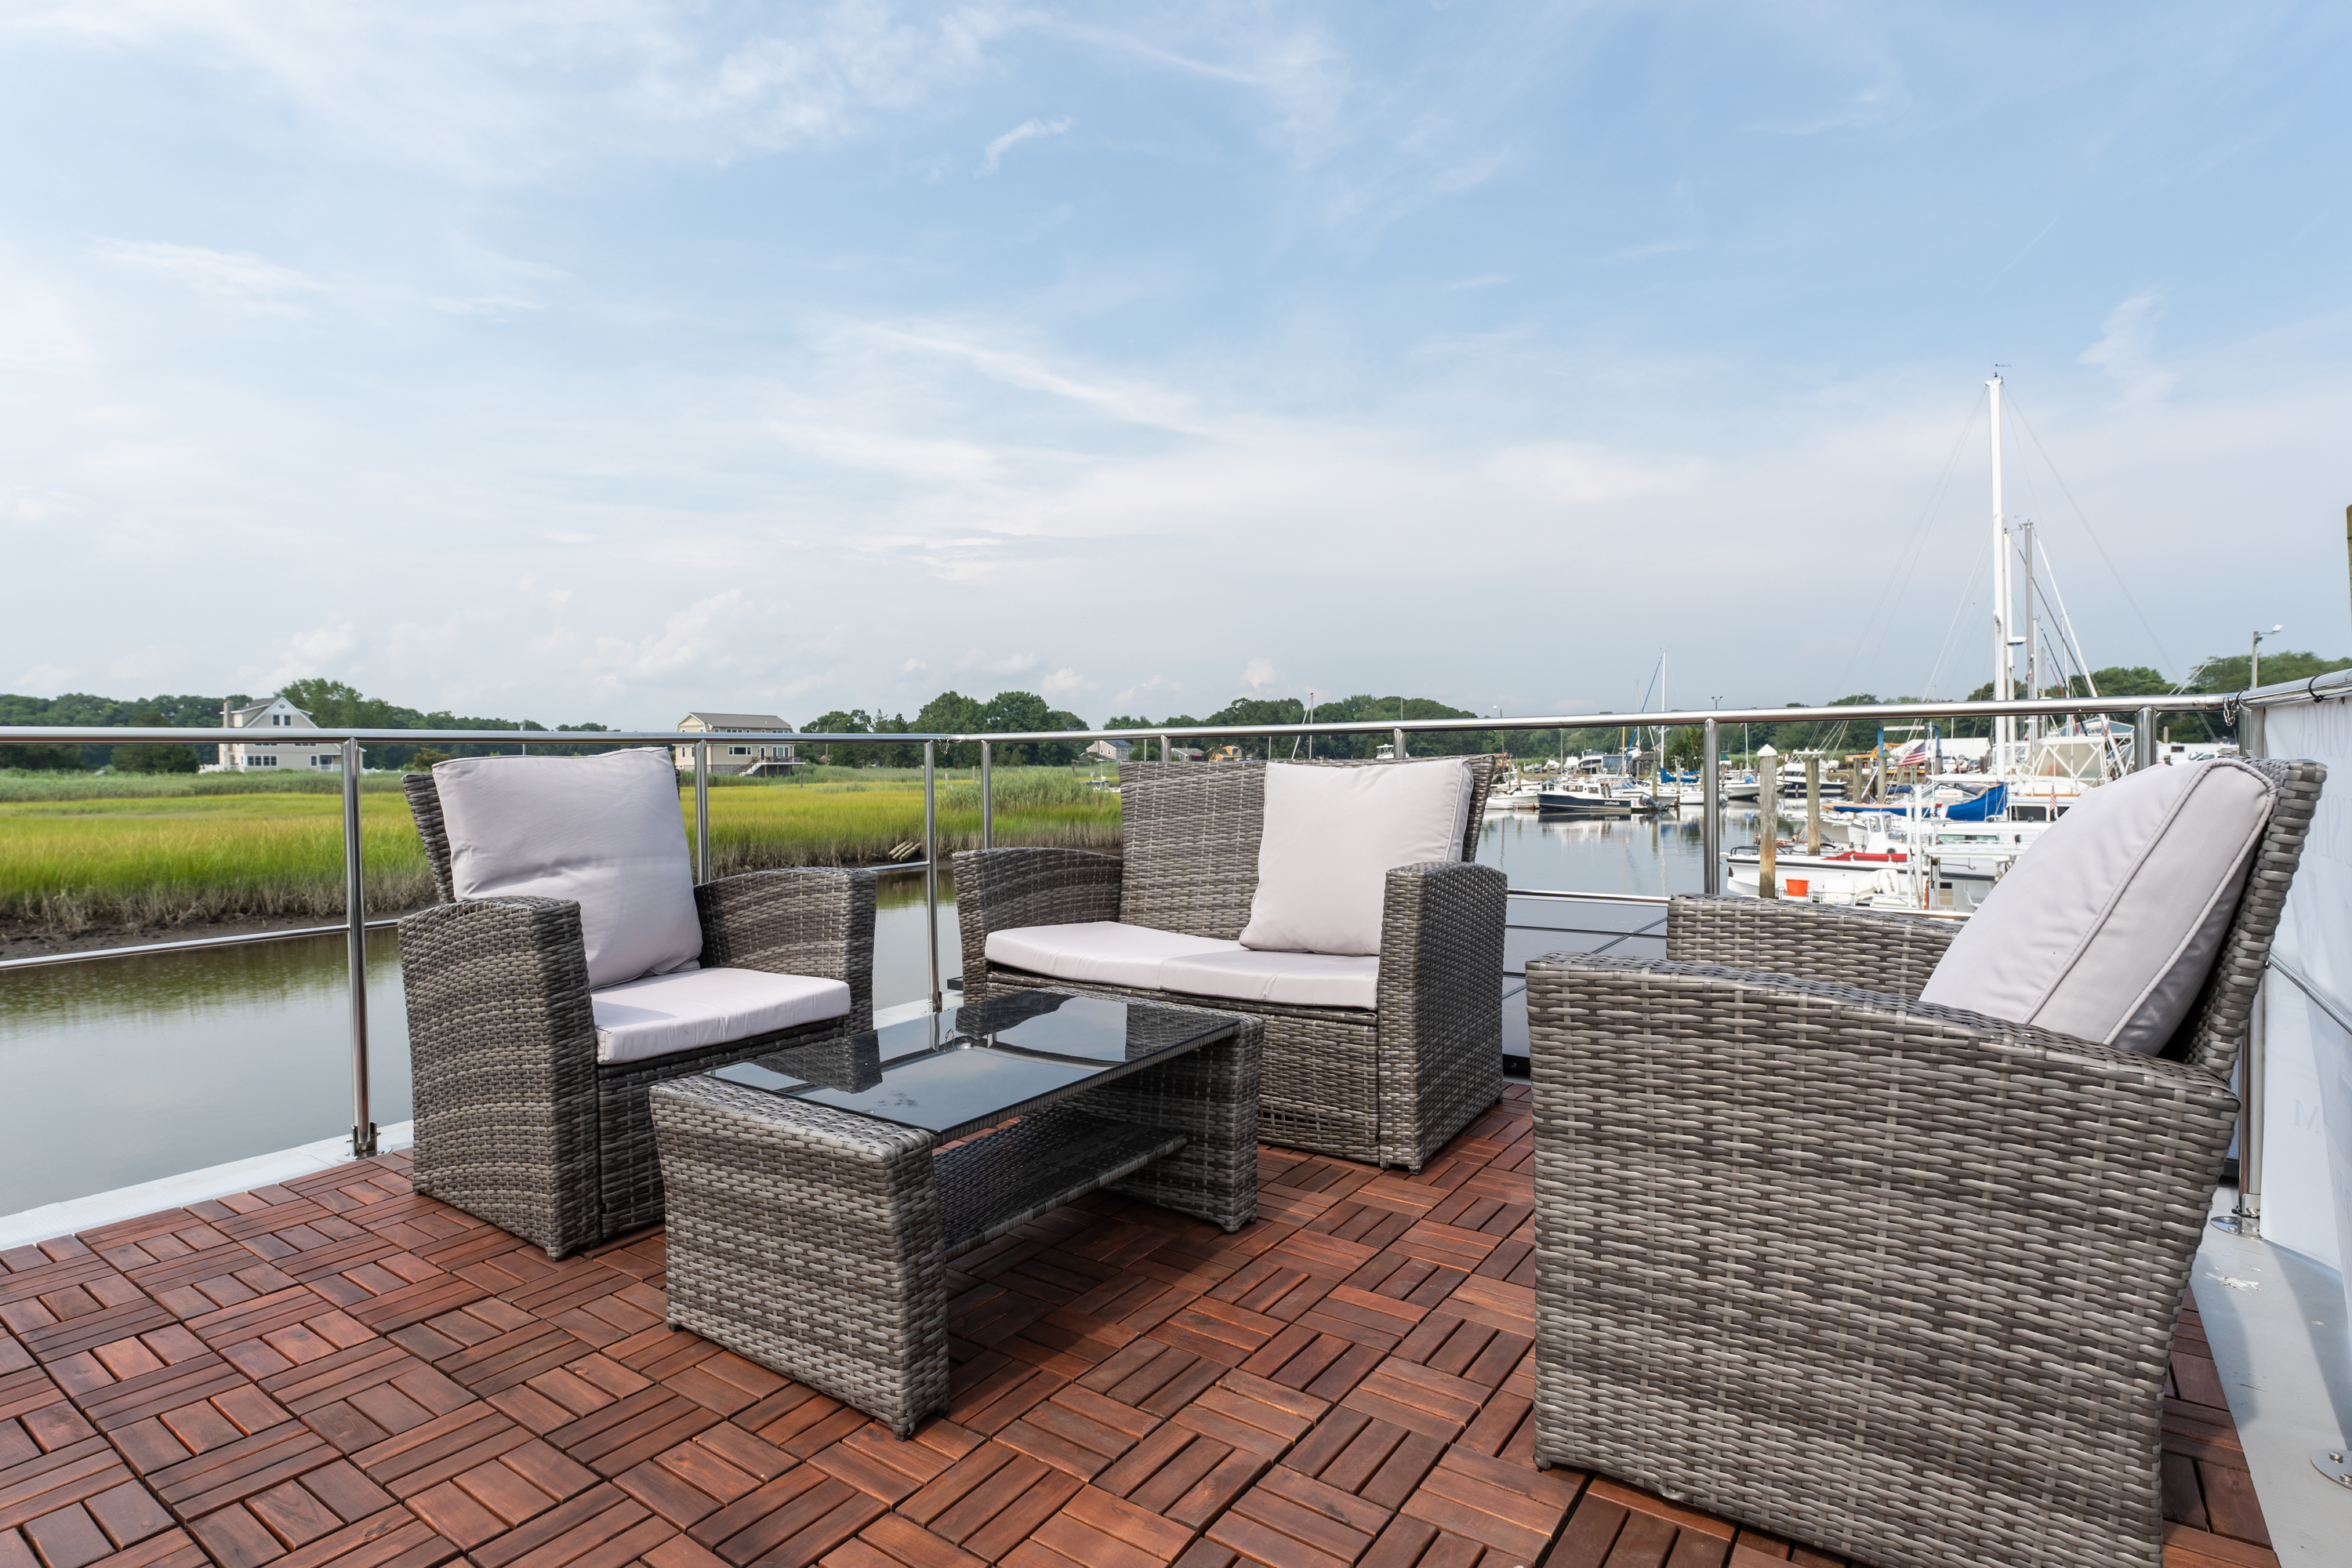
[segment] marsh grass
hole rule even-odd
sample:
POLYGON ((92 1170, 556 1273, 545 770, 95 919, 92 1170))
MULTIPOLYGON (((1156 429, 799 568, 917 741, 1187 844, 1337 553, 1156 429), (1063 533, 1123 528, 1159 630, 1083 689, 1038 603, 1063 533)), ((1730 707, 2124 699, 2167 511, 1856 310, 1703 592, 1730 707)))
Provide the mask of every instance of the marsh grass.
MULTIPOLYGON (((84 786, 29 798, 0 789, 0 917, 71 932, 108 924, 172 926, 250 917, 341 918, 343 908, 340 797, 329 787, 179 791, 145 788, 151 784, 203 784, 221 774, 195 778, 63 780, 118 786, 104 795, 84 786)), ((712 875, 804 865, 877 865, 919 855, 923 799, 918 777, 734 785, 710 791, 712 875)), ((1118 798, 1058 769, 1004 769, 994 776, 996 843, 1116 850, 1119 837, 1118 798)), ((364 780, 361 818, 371 913, 393 913, 432 901, 432 883, 404 795, 389 775, 364 780)), ((979 844, 978 786, 963 780, 940 789, 941 854, 979 844)), ((691 836, 691 789, 681 791, 681 815, 691 836)))

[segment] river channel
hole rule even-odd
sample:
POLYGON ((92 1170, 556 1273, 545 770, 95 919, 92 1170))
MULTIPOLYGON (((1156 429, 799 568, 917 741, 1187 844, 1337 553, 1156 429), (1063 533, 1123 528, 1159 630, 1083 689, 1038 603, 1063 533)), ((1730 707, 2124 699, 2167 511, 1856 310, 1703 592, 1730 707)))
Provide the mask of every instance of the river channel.
MULTIPOLYGON (((348 1133, 351 1119, 349 1005, 343 940, 334 936, 0 972, 0 1215, 348 1133)), ((1654 895, 1701 889, 1701 824, 1694 812, 1653 822, 1542 821, 1530 812, 1487 819, 1477 858, 1503 868, 1514 888, 1654 895)), ((410 1116, 408 1063, 395 932, 372 933, 367 982, 375 1121, 387 1126, 410 1116)), ((921 999, 929 984, 919 879, 886 878, 877 924, 876 1005, 887 1007, 921 999)), ((943 980, 960 973, 951 888, 942 888, 940 952, 943 980)), ((1727 813, 1726 845, 1754 838, 1755 811, 1727 813)))

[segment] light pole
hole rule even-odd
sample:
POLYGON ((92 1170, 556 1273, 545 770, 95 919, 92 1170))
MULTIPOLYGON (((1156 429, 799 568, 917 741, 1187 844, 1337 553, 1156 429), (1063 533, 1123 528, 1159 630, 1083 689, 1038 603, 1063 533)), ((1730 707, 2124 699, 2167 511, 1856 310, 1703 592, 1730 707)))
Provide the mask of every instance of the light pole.
POLYGON ((2248 685, 2250 689, 2259 687, 2259 649, 2261 642, 2282 632, 2284 625, 2275 625, 2266 632, 2257 631, 2252 634, 2250 659, 2250 672, 2248 685))

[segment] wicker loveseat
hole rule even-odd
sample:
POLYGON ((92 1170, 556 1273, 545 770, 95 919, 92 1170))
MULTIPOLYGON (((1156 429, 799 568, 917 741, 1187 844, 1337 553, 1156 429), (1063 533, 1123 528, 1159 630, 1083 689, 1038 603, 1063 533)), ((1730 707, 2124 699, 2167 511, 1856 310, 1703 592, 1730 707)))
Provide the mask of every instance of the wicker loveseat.
POLYGON ((1537 1461, 1601 1470, 1698 1507, 1874 1564, 2161 1564, 2159 1436, 2169 1342, 2239 1109, 2230 1080, 2323 776, 2317 763, 2264 762, 2277 792, 2210 975, 2168 1048, 2151 1056, 1916 1000, 1957 928, 1927 917, 1741 899, 1675 899, 1663 962, 1559 954, 1529 965, 1538 1240, 1537 1461))
POLYGON ((578 903, 536 896, 455 900, 449 841, 433 775, 410 774, 405 790, 442 901, 399 921, 413 1082, 415 1187, 530 1241, 555 1257, 662 1220, 663 1184, 647 1097, 651 1085, 790 1046, 815 1043, 871 1028, 875 873, 822 869, 753 872, 693 888, 702 940, 701 965, 845 982, 850 998, 846 1015, 713 1046, 628 1061, 602 1063, 578 903))
POLYGON ((1278 1145, 1413 1170, 1501 1095, 1500 994, 1506 882, 1499 871, 1472 863, 1493 761, 1469 758, 1473 784, 1461 860, 1403 866, 1387 872, 1374 1005, 1370 1007, 1293 1005, 1058 980, 990 960, 990 933, 1067 923, 1110 921, 1197 937, 1235 939, 1249 921, 1258 873, 1267 763, 1122 763, 1122 855, 1049 848, 1003 848, 954 856, 965 996, 976 1000, 1010 987, 1044 986, 1158 998, 1253 1015, 1265 1020, 1259 1137, 1278 1145))

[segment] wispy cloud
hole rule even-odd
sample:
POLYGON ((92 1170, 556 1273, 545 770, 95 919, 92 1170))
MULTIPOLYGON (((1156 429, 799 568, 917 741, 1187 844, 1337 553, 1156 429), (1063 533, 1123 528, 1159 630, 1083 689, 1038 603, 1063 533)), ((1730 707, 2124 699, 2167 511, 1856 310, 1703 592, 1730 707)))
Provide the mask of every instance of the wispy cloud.
POLYGON ((2162 312, 2161 296, 2151 290, 2121 302, 2111 311, 2105 322, 2101 338, 2079 355, 2079 363, 2098 366, 2115 379, 2127 401, 2159 402, 2179 380, 2178 373, 2158 365, 2153 357, 2156 321, 2162 312))
POLYGON ((300 271, 255 255, 162 242, 109 240, 95 247, 100 258, 152 277, 174 283, 234 306, 257 313, 298 314, 305 299, 323 291, 324 286, 300 271))
POLYGON ((1075 121, 1066 117, 1051 121, 1029 120, 994 138, 987 144, 979 173, 992 175, 996 172, 1004 154, 1024 142, 1065 134, 1073 128, 1075 121))

